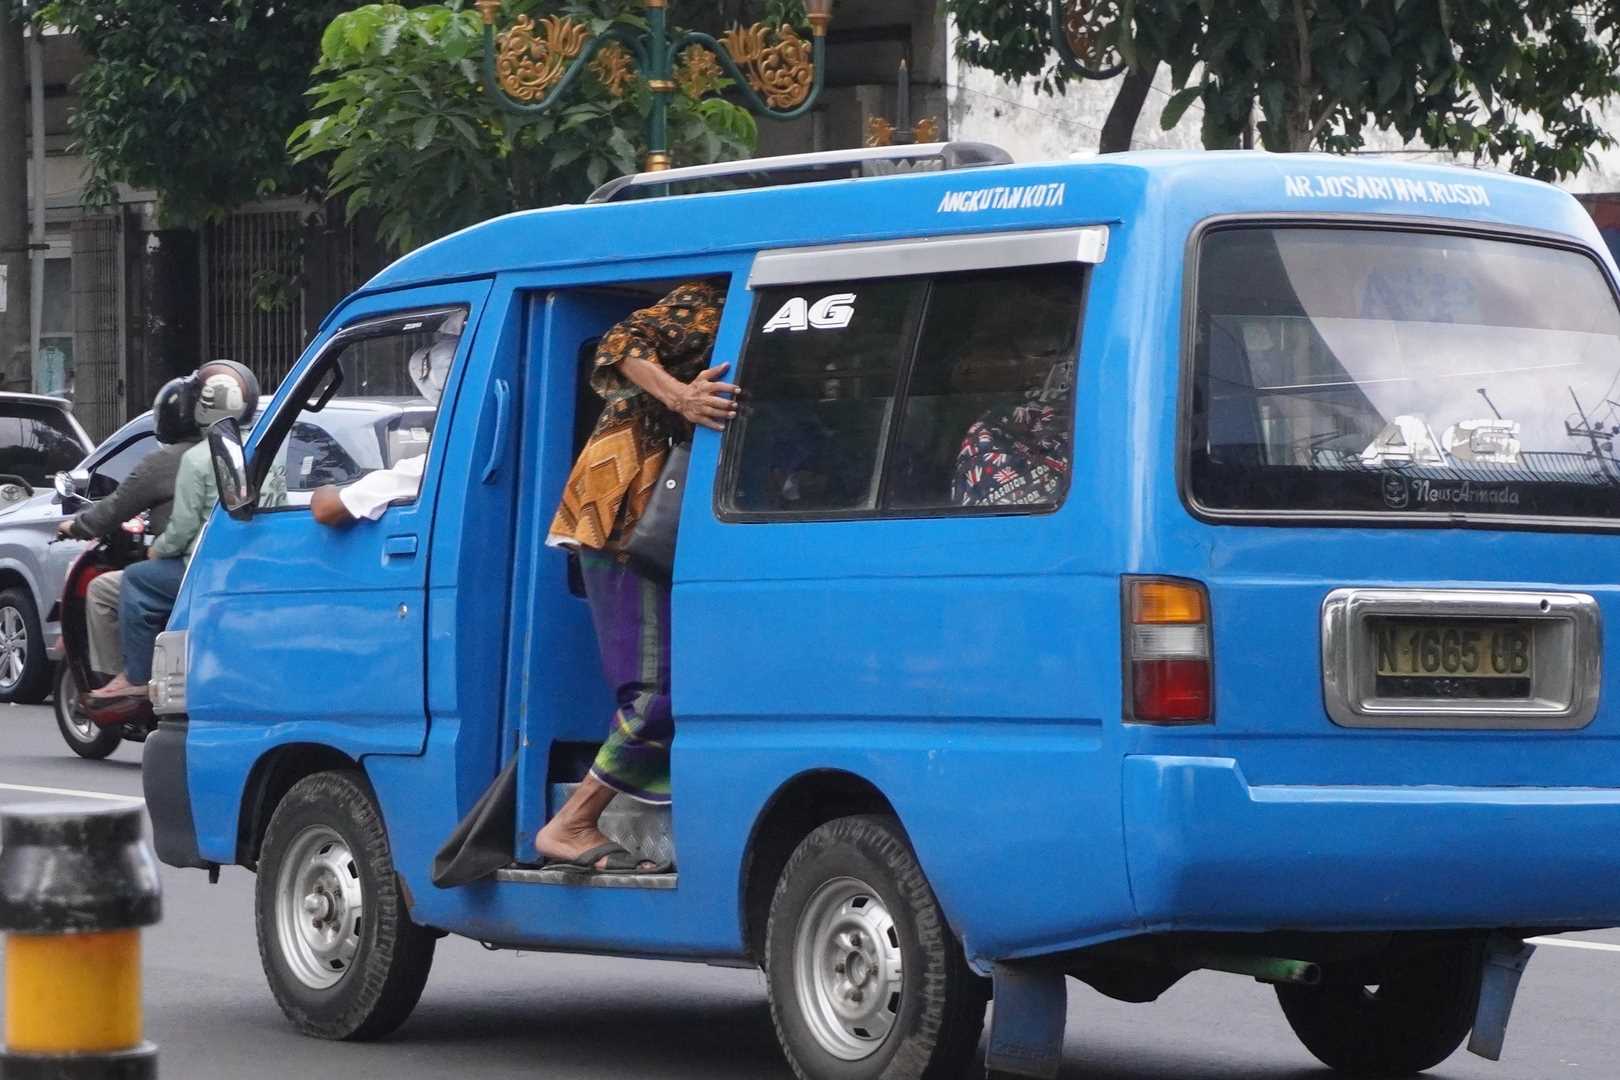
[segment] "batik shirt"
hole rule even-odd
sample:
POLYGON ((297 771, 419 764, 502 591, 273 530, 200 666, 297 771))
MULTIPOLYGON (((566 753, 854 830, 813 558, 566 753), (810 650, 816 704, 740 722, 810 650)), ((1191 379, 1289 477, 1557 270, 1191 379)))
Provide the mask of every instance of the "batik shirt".
POLYGON ((657 304, 635 312, 604 335, 599 344, 590 381, 592 388, 607 404, 570 475, 546 541, 550 546, 616 549, 641 517, 664 465, 671 442, 691 438, 691 425, 623 374, 620 363, 633 357, 655 363, 680 382, 689 382, 708 366, 724 300, 723 287, 711 282, 690 282, 677 287, 657 304))
POLYGON ((1058 409, 1047 403, 1029 402, 1004 413, 983 417, 970 427, 957 456, 952 487, 952 502, 963 507, 1011 505, 1055 504, 1069 470, 1067 423, 1058 409))

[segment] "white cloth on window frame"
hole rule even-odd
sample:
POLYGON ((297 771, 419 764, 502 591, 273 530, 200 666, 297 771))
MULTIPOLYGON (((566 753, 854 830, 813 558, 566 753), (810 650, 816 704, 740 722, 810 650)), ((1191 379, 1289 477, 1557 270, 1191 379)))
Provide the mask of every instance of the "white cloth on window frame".
POLYGON ((416 498, 420 488, 427 456, 423 454, 405 459, 389 469, 372 471, 353 483, 339 489, 338 495, 346 510, 356 519, 378 520, 389 506, 399 500, 410 500, 416 498))

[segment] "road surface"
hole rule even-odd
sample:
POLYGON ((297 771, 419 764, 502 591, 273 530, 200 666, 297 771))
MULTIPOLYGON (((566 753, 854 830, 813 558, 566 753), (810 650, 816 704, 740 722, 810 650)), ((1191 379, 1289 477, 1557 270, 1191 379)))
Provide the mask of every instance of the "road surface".
MULTIPOLYGON (((586 1080, 777 1080, 791 1077, 776 1047, 760 973, 695 965, 542 954, 493 953, 460 938, 443 940, 423 1000, 406 1026, 385 1042, 364 1045, 324 1043, 298 1036, 285 1024, 262 979, 252 925, 252 875, 231 867, 212 888, 202 872, 164 870, 164 921, 146 935, 147 1034, 159 1045, 163 1075, 171 1080, 316 1076, 334 1080, 461 1080, 528 1075, 586 1080)), ((1268 988, 1241 977, 1203 973, 1189 977, 1152 1005, 1118 1004, 1071 980, 1065 1080, 1328 1080, 1330 1076, 1294 1040, 1268 988)), ((1430 1074, 1438 1080, 1613 1080, 1620 1075, 1620 1028, 1614 1021, 1614 989, 1620 976, 1620 932, 1587 933, 1538 950, 1523 984, 1502 1063, 1492 1064, 1460 1052, 1430 1074)), ((60 741, 49 707, 0 706, 0 807, 73 793, 139 796, 140 747, 126 745, 105 762, 81 762, 60 741)))

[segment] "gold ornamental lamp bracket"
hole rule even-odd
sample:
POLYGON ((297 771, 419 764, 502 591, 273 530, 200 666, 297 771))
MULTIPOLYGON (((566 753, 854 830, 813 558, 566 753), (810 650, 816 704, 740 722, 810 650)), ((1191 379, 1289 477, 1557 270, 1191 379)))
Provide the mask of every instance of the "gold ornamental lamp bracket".
POLYGON ((507 29, 497 32, 496 24, 505 0, 474 0, 484 22, 484 85, 501 109, 518 116, 533 116, 550 110, 588 68, 613 96, 622 96, 639 74, 652 99, 648 120, 647 171, 669 169, 668 112, 672 96, 679 91, 695 98, 719 90, 729 78, 750 110, 768 119, 790 120, 806 114, 818 100, 824 84, 826 37, 833 0, 804 0, 812 35, 808 41, 789 25, 736 27, 719 39, 693 31, 671 36, 665 0, 642 0, 648 28, 642 33, 619 25, 593 36, 586 25, 568 16, 518 17, 507 29))
POLYGON ((1121 14, 1117 0, 1051 0, 1051 31, 1062 68, 1071 74, 1087 79, 1100 80, 1112 79, 1124 71, 1128 66, 1107 34, 1108 27, 1119 18, 1121 14))

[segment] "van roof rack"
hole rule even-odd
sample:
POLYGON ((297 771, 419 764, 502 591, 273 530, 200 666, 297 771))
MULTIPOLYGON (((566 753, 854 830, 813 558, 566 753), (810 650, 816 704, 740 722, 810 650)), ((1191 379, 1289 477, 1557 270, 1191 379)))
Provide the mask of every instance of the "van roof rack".
POLYGON ((753 178, 757 182, 748 186, 759 187, 915 171, 939 171, 1012 164, 1014 159, 1001 147, 979 142, 942 142, 934 143, 829 151, 732 161, 623 176, 603 184, 588 198, 588 203, 610 203, 640 189, 696 181, 753 178))

